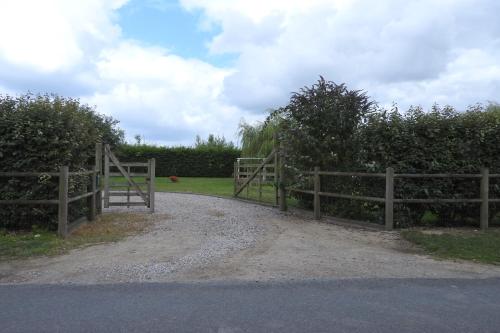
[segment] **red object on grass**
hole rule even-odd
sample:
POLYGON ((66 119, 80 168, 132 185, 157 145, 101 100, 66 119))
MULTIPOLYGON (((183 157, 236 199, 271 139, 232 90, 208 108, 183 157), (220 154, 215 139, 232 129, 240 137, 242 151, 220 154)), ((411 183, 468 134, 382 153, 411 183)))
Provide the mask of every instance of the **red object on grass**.
POLYGON ((173 182, 177 182, 178 181, 178 177, 176 176, 170 176, 169 179, 173 182))

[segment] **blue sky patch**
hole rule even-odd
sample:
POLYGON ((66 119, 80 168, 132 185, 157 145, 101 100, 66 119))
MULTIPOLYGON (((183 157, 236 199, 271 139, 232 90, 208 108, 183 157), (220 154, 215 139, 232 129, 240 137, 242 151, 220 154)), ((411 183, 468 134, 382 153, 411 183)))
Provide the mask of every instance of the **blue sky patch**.
POLYGON ((145 1, 133 0, 118 11, 118 23, 122 30, 123 37, 140 41, 147 44, 161 46, 167 49, 172 53, 185 58, 196 58, 207 62, 219 67, 231 67, 234 63, 237 55, 233 54, 211 55, 206 45, 220 30, 216 27, 207 32, 199 28, 199 24, 202 18, 203 13, 200 11, 187 11, 176 1, 149 2, 145 1))

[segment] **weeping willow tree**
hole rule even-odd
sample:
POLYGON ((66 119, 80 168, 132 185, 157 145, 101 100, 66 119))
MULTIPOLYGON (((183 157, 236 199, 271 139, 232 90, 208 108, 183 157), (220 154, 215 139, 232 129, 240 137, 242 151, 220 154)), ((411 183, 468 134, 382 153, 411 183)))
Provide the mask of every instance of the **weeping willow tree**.
POLYGON ((268 118, 265 122, 260 122, 254 125, 242 121, 239 125, 239 133, 238 131, 242 146, 242 157, 267 157, 271 152, 274 145, 274 133, 276 132, 279 125, 279 119, 276 115, 268 118))

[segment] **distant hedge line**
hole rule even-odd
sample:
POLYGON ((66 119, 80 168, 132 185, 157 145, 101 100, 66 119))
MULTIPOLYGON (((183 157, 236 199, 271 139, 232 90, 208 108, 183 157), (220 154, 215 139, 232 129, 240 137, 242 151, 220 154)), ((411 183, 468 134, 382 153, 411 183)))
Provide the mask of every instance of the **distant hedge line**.
POLYGON ((183 177, 230 177, 233 172, 234 162, 242 154, 239 149, 228 147, 204 147, 200 148, 182 147, 163 147, 144 145, 122 145, 117 153, 120 160, 124 162, 142 161, 152 158, 156 158, 156 176, 163 177, 167 177, 173 175, 183 177))

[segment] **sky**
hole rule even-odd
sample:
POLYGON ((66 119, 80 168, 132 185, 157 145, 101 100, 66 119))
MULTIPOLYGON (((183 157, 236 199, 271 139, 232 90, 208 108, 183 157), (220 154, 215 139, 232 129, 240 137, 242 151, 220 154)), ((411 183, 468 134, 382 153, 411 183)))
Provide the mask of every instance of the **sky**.
POLYGON ((263 121, 270 109, 286 105, 292 93, 317 81, 320 75, 337 83, 346 83, 349 89, 361 89, 382 106, 396 104, 403 110, 414 104, 428 109, 435 103, 455 106, 459 111, 475 103, 500 102, 500 0, 490 0, 217 0, 0 0, 0 94, 51 93, 78 98, 83 102, 95 106, 97 111, 118 119, 130 142, 137 133, 148 143, 164 145, 192 145, 197 134, 206 138, 210 132, 236 142, 238 124, 243 119, 248 122, 263 121))

